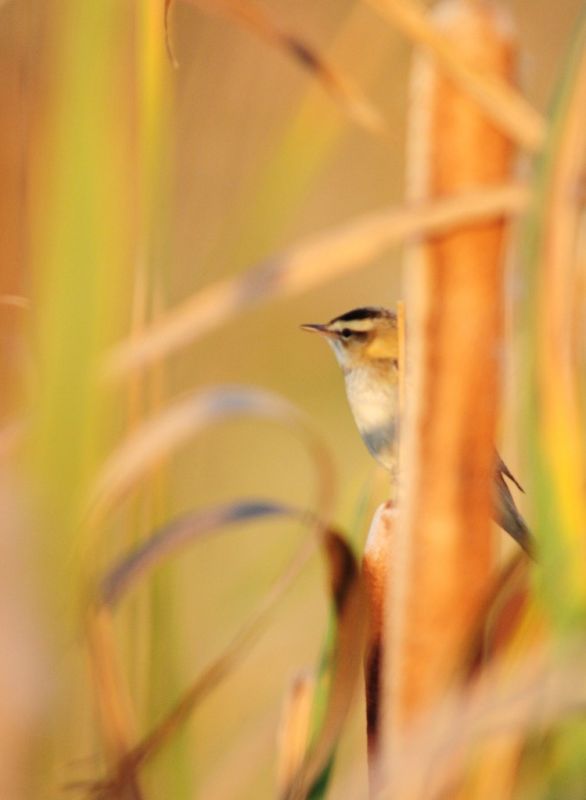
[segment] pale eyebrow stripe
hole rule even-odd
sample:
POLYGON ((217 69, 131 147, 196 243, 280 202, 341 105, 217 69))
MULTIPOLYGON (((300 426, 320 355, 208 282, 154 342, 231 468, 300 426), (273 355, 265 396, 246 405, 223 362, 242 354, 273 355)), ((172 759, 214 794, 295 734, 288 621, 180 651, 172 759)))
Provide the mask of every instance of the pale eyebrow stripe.
POLYGON ((365 319, 366 320, 354 321, 346 321, 339 320, 331 324, 331 329, 340 330, 348 329, 357 332, 367 332, 373 329, 373 325, 371 320, 365 319))

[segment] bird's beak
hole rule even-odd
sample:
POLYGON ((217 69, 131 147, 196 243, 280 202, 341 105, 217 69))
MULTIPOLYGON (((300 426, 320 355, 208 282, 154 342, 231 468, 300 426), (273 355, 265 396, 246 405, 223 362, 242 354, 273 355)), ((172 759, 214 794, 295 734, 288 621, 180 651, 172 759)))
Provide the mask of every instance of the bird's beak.
POLYGON ((331 330, 327 324, 304 324, 300 326, 302 330, 318 333, 325 336, 332 338, 336 335, 334 331, 331 330))

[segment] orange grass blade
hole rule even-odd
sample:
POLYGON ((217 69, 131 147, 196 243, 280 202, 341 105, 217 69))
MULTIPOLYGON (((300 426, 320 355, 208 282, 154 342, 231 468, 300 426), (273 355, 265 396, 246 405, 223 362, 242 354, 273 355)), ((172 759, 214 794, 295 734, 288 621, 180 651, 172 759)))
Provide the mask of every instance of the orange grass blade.
POLYGON ((305 443, 318 473, 318 495, 317 504, 323 518, 328 516, 333 494, 333 466, 327 450, 319 438, 309 426, 303 414, 289 402, 275 394, 258 389, 233 386, 198 391, 170 406, 154 418, 140 425, 107 459, 95 481, 88 505, 89 518, 94 524, 121 499, 128 494, 156 463, 208 425, 233 416, 252 415, 277 421, 291 428, 305 443))
POLYGON ((278 794, 282 794, 290 784, 301 765, 308 749, 311 724, 312 707, 315 691, 315 677, 310 673, 304 672, 297 675, 289 688, 284 704, 278 737, 277 766, 277 774, 276 785, 278 794))
MULTIPOLYGON (((389 686, 392 714, 391 741, 438 700, 458 674, 466 642, 490 589, 494 452, 500 366, 496 358, 502 337, 505 222, 498 219, 450 232, 423 244, 408 272, 410 385, 405 436, 405 506, 396 546, 388 635, 391 643, 389 686)), ((506 180, 510 173, 512 152, 509 142, 486 118, 482 110, 427 60, 418 62, 411 129, 413 190, 418 197, 442 196, 474 186, 490 186, 506 180)), ((513 66, 514 46, 509 34, 503 35, 499 12, 490 1, 478 4, 451 0, 439 5, 436 23, 454 47, 461 46, 478 69, 507 78, 513 66)))
MULTIPOLYGON (((515 142, 531 151, 539 151, 543 146, 546 130, 545 120, 503 77, 490 72, 471 58, 464 43, 451 40, 443 35, 428 17, 425 7, 417 0, 367 0, 367 2, 417 45, 423 48, 458 86, 476 102, 497 126, 515 142)), ((505 15, 504 11, 500 11, 496 23, 506 35, 506 29, 511 24, 505 15)))
POLYGON ((179 349, 213 330, 245 310, 277 297, 292 296, 315 288, 363 266, 390 248, 416 237, 437 235, 458 226, 463 227, 495 217, 515 216, 523 212, 527 206, 530 196, 526 188, 519 184, 510 183, 477 191, 466 191, 452 197, 423 202, 412 202, 404 207, 371 213, 332 230, 314 236, 283 255, 275 257, 238 277, 219 282, 201 290, 179 306, 164 315, 139 338, 129 338, 113 348, 105 360, 100 377, 107 382, 124 380, 129 373, 179 349))
POLYGON ((108 764, 114 765, 114 776, 103 788, 124 786, 120 793, 112 791, 110 795, 106 792, 105 796, 122 797, 129 800, 138 800, 143 797, 137 774, 123 767, 136 735, 136 722, 127 689, 122 679, 118 653, 114 640, 113 621, 110 613, 104 608, 96 608, 89 614, 86 624, 86 632, 89 652, 91 671, 100 722, 108 764))
MULTIPOLYGON (((271 46, 283 52, 311 74, 354 122, 372 133, 379 135, 385 131, 386 125, 380 113, 352 82, 338 69, 333 67, 319 52, 296 34, 286 28, 262 7, 252 0, 183 0, 207 13, 217 13, 240 26, 271 46)), ((165 0, 165 25, 167 46, 172 62, 176 65, 176 61, 171 47, 168 26, 168 17, 172 0, 165 0)))

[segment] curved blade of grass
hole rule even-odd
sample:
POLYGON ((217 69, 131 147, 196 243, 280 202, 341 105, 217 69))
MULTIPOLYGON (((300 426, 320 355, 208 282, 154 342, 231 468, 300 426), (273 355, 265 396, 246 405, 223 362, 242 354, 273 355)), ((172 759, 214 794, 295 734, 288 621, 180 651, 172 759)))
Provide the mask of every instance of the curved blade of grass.
MULTIPOLYGON (((359 678, 366 623, 366 605, 360 574, 354 555, 342 537, 332 530, 326 530, 319 535, 323 551, 328 563, 330 591, 336 612, 337 628, 337 643, 332 686, 323 724, 307 758, 283 796, 289 798, 305 798, 327 763, 350 707, 353 691, 359 678)), ((104 790, 135 784, 138 769, 156 755, 188 718, 196 706, 239 662, 243 654, 254 641, 278 600, 304 565, 310 553, 307 541, 265 598, 259 610, 220 656, 211 663, 155 728, 124 756, 117 766, 114 775, 95 787, 104 790)), ((238 519, 249 519, 258 512, 263 516, 273 513, 306 516, 302 512, 273 503, 253 503, 235 504, 199 517, 205 527, 192 527, 188 533, 186 527, 168 526, 166 536, 159 532, 149 541, 155 542, 159 562, 168 558, 177 546, 211 529, 206 525, 238 519), (167 536, 171 541, 171 547, 166 540, 167 536)), ((111 571, 103 582, 95 617, 100 620, 111 612, 111 606, 153 562, 152 548, 147 545, 132 553, 111 571)), ((99 653, 102 662, 110 663, 116 653, 99 653)), ((116 708, 118 704, 108 697, 106 707, 116 708)), ((109 690, 114 692, 115 686, 110 682, 109 690)))
MULTIPOLYGON (((88 617, 86 626, 88 651, 97 708, 101 725, 102 738, 108 764, 114 765, 116 771, 126 757, 136 737, 137 726, 126 683, 122 680, 122 671, 119 654, 116 646, 112 615, 107 608, 99 607, 92 609, 88 617)), ((128 776, 126 783, 131 797, 140 796, 139 780, 136 773, 128 776)))
MULTIPOLYGON (((207 13, 217 13, 261 39, 271 46, 281 51, 310 73, 353 121, 372 133, 379 135, 384 132, 386 126, 381 114, 353 83, 338 69, 333 67, 321 54, 318 50, 310 45, 295 33, 290 31, 253 0, 183 0, 207 13)), ((171 47, 168 26, 168 16, 172 0, 165 0, 165 24, 167 47, 173 63, 177 64, 171 47)))
POLYGON ((523 185, 512 183, 479 192, 467 192, 442 200, 410 204, 400 208, 373 212, 331 230, 316 235, 290 250, 263 263, 234 278, 221 281, 201 290, 180 305, 163 316, 140 336, 126 339, 112 349, 104 362, 101 377, 107 382, 123 380, 129 373, 185 346, 246 310, 276 297, 292 296, 315 288, 363 266, 391 247, 418 236, 429 236, 447 231, 456 226, 466 226, 498 216, 516 215, 524 211, 529 201, 529 193, 523 185))
POLYGON ((323 518, 328 516, 333 494, 333 465, 327 450, 320 439, 310 427, 305 417, 297 408, 280 396, 260 389, 237 386, 223 386, 198 391, 174 403, 157 416, 141 425, 110 455, 95 481, 88 506, 90 519, 94 524, 135 486, 138 482, 158 461, 210 424, 238 415, 252 415, 277 421, 288 427, 303 440, 315 465, 318 476, 318 494, 317 505, 323 518))
MULTIPOLYGON (((312 752, 312 759, 303 774, 308 776, 319 770, 330 751, 347 711, 352 690, 359 672, 362 635, 365 625, 365 608, 357 565, 351 550, 338 533, 325 529, 320 538, 330 571, 330 589, 337 613, 340 643, 331 699, 322 731, 312 752)), ((211 691, 239 662, 246 649, 252 644, 278 600, 298 574, 313 550, 314 540, 304 543, 286 570, 269 591, 261 606, 222 654, 210 664, 156 727, 123 757, 111 778, 95 786, 102 790, 136 782, 137 769, 153 757, 185 722, 199 701, 211 691)), ((142 546, 133 551, 110 571, 100 585, 94 612, 90 618, 90 632, 95 618, 102 623, 125 592, 152 567, 165 561, 182 546, 226 524, 273 515, 285 515, 317 522, 315 518, 300 510, 265 501, 250 501, 222 506, 175 521, 156 533, 142 546)), ((102 662, 109 663, 115 655, 110 644, 109 653, 97 653, 102 662)), ((109 698, 105 698, 111 707, 116 707, 109 698)), ((109 692, 116 688, 110 682, 109 692)))
POLYGON ((336 622, 336 643, 331 687, 322 725, 303 764, 288 786, 281 794, 282 800, 300 800, 311 795, 331 757, 350 708, 354 691, 359 680, 361 670, 367 619, 367 605, 361 573, 354 555, 345 541, 335 533, 328 531, 323 535, 324 550, 328 560, 330 590, 334 603, 336 622))
MULTIPOLYGON (((378 13, 398 28, 413 42, 426 50, 457 84, 475 100, 498 127, 530 152, 540 150, 544 142, 546 130, 546 122, 523 96, 498 76, 488 74, 475 67, 430 23, 424 6, 417 0, 366 0, 378 13)), ((504 26, 509 22, 504 20, 504 26)))
POLYGON ((461 683, 470 684, 481 677, 482 672, 499 660, 502 664, 508 659, 511 664, 538 644, 547 641, 549 630, 543 615, 541 606, 536 602, 532 592, 532 564, 523 553, 518 553, 504 565, 495 576, 492 587, 482 610, 479 614, 476 626, 470 637, 460 675, 461 683))
POLYGON ((188 545, 213 532, 238 523, 271 516, 302 516, 300 512, 280 504, 258 500, 232 503, 185 514, 164 525, 108 572, 101 582, 99 590, 99 603, 113 609, 126 592, 153 569, 188 545))
POLYGON ((110 569, 98 586, 86 621, 92 668, 105 741, 113 766, 111 774, 103 781, 93 782, 91 789, 106 796, 128 789, 133 790, 138 784, 138 767, 157 753, 187 718, 200 699, 207 695, 236 665, 261 631, 276 603, 302 569, 315 547, 314 539, 305 540, 287 568, 266 595, 260 607, 227 647, 203 672, 174 707, 139 744, 131 744, 137 739, 133 733, 135 726, 126 688, 119 665, 113 632, 113 612, 119 600, 142 577, 174 555, 182 547, 218 530, 226 524, 274 515, 284 515, 307 519, 303 511, 266 501, 246 501, 225 505, 181 517, 158 530, 141 545, 134 548, 110 569))

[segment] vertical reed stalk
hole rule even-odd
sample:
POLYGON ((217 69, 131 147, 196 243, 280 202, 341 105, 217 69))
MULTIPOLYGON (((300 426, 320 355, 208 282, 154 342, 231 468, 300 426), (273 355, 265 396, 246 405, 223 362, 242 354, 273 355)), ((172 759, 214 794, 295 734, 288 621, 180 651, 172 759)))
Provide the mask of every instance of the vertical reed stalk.
MULTIPOLYGON (((405 432, 404 511, 393 554, 395 579, 390 589, 391 612, 387 632, 391 647, 389 682, 392 742, 398 742, 409 724, 437 702, 455 674, 465 640, 487 594, 491 573, 491 482, 494 466, 494 443, 500 382, 503 311, 503 257, 507 224, 502 218, 490 222, 472 225, 421 243, 406 273, 409 318, 407 424, 405 432)), ((466 96, 429 61, 420 56, 414 69, 409 149, 410 199, 431 199, 502 182, 511 177, 512 145, 486 118, 474 101, 466 96)), ((515 47, 511 25, 497 3, 445 0, 433 11, 433 24, 479 69, 510 80, 514 69, 515 47)))

